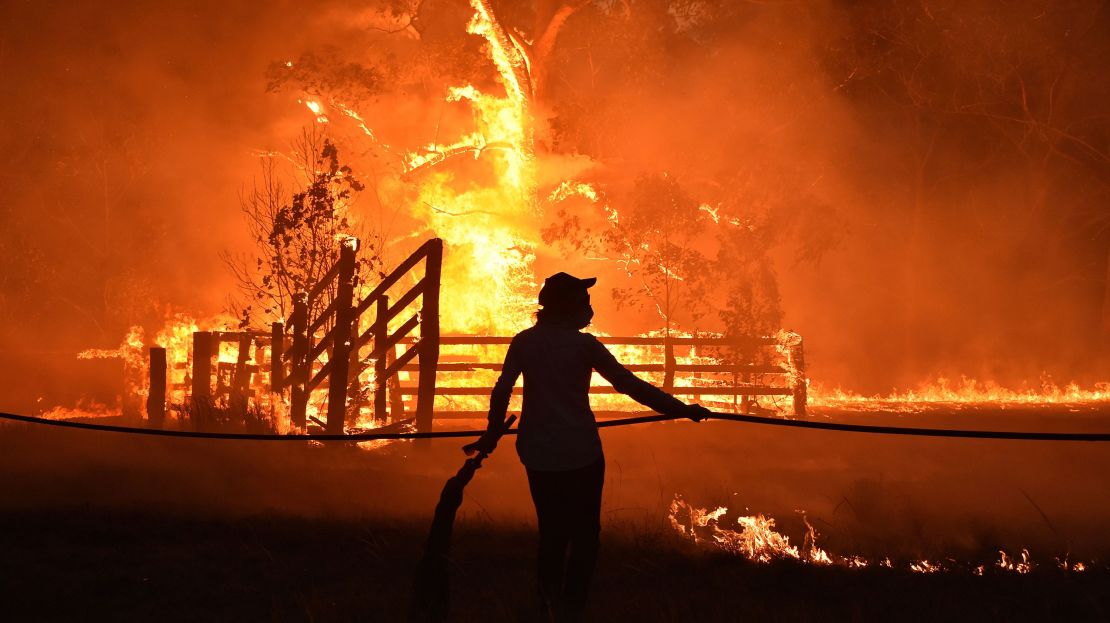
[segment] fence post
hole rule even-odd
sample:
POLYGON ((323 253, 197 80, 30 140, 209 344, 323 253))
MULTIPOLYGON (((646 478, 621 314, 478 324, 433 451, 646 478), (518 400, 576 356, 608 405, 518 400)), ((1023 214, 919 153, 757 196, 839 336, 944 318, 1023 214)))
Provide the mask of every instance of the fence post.
MULTIPOLYGON (((436 375, 440 347, 439 304, 443 243, 441 239, 432 239, 427 244, 428 249, 425 264, 425 283, 422 295, 422 308, 420 313, 419 372, 416 412, 416 428, 418 432, 430 432, 432 427, 436 386, 436 375)), ((422 440, 421 446, 429 446, 429 440, 422 440)))
POLYGON ((203 428, 207 423, 207 415, 212 407, 211 384, 211 362, 213 354, 213 334, 209 332, 194 332, 193 338, 192 384, 191 391, 191 409, 193 420, 193 427, 197 429, 203 428))
POLYGON ((167 355, 165 347, 150 347, 149 352, 149 376, 150 382, 147 403, 148 426, 152 428, 163 428, 166 408, 167 380, 167 355))
POLYGON ((249 332, 240 332, 237 342, 237 354, 235 366, 231 381, 231 385, 229 394, 232 412, 236 418, 242 418, 245 423, 248 404, 248 396, 251 374, 247 369, 247 362, 249 358, 252 339, 249 332))
MULTIPOLYGON (((387 387, 389 407, 389 413, 392 421, 397 421, 404 418, 404 403, 399 379, 401 372, 399 371, 387 379, 387 387)), ((385 360, 387 367, 393 365, 396 359, 395 345, 387 348, 385 360)))
POLYGON ((282 360, 284 352, 284 324, 281 322, 274 322, 271 326, 270 371, 270 392, 273 394, 278 394, 282 391, 284 382, 284 366, 282 360))
POLYGON ((311 375, 311 363, 307 359, 309 353, 308 318, 308 310, 307 297, 304 293, 299 293, 295 299, 292 320, 293 337, 290 353, 290 362, 291 408, 290 417, 293 425, 299 428, 305 427, 308 395, 306 386, 311 375))
POLYGON ((794 383, 793 403, 795 416, 799 417, 803 417, 807 415, 807 383, 802 339, 799 339, 796 344, 791 349, 791 358, 795 372, 794 383))
MULTIPOLYGON (((748 351, 738 346, 736 349, 736 354, 738 365, 745 366, 755 362, 756 358, 754 357, 750 359, 746 356, 748 351)), ((740 402, 740 413, 749 415, 752 411, 753 397, 750 395, 742 395, 740 402)), ((752 382, 752 377, 750 368, 745 368, 742 374, 741 379, 745 386, 750 386, 752 382)))
POLYGON ((353 298, 356 261, 358 242, 357 238, 347 238, 341 245, 335 304, 335 325, 333 329, 334 340, 328 364, 330 371, 326 429, 328 434, 342 434, 344 430, 344 420, 346 413, 348 384, 350 367, 350 357, 353 345, 352 327, 354 320, 353 298))
MULTIPOLYGON (((348 398, 347 413, 352 414, 353 422, 356 422, 360 416, 362 407, 365 403, 362 385, 359 377, 363 369, 359 356, 358 349, 352 347, 349 357, 349 363, 348 370, 349 378, 347 394, 348 398)), ((356 324, 352 336, 353 340, 358 337, 358 325, 356 324)), ((357 324, 357 317, 355 321, 357 324)))
POLYGON ((376 302, 376 310, 373 328, 374 338, 374 347, 372 355, 374 362, 374 419, 379 422, 384 423, 387 418, 387 379, 384 378, 387 365, 385 345, 388 339, 388 317, 389 301, 388 296, 382 295, 376 302))

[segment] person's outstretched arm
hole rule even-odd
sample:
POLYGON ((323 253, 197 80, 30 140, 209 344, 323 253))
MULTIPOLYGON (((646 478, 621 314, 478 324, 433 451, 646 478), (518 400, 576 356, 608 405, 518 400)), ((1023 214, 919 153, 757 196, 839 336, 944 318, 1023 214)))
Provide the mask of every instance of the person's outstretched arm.
POLYGON ((518 344, 515 337, 509 347, 501 373, 491 392, 486 433, 476 441, 463 447, 464 452, 472 454, 480 450, 492 452, 492 446, 496 444, 495 437, 495 432, 503 428, 513 388, 522 371, 522 364, 518 344))
POLYGON ((657 412, 668 415, 687 417, 695 421, 700 421, 709 416, 710 412, 700 405, 685 403, 636 376, 616 360, 614 356, 595 337, 592 344, 593 368, 619 392, 626 395, 657 412))

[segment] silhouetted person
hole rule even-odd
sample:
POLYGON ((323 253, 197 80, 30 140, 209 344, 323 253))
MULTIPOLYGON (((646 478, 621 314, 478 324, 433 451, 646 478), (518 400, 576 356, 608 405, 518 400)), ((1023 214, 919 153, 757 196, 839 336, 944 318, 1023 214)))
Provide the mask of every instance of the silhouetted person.
POLYGON ((581 618, 599 547, 600 514, 605 465, 600 437, 588 397, 592 371, 596 371, 618 391, 661 413, 701 420, 710 413, 699 405, 688 405, 631 374, 593 335, 580 332, 593 318, 588 291, 597 278, 580 279, 561 272, 546 279, 540 293, 536 325, 515 335, 509 347, 501 374, 491 393, 487 435, 463 448, 469 454, 492 445, 488 435, 504 422, 512 390, 521 373, 524 377, 523 402, 516 447, 527 474, 539 526, 538 574, 540 597, 549 614, 554 612, 560 621, 573 621, 581 618))

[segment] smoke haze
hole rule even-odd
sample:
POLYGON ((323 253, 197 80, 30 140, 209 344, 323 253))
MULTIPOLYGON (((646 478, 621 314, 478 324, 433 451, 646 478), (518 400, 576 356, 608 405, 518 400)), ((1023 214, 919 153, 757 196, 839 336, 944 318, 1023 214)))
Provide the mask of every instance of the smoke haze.
MULTIPOLYGON (((762 219, 775 239, 764 241, 782 295, 783 325, 804 335, 813 379, 872 393, 959 373, 1006 383, 1036 382, 1042 373, 1086 383, 1104 379, 1103 322, 1107 272, 1107 82, 1099 61, 1109 53, 1104 3, 898 3, 881 7, 842 2, 796 3, 633 2, 628 5, 599 2, 568 19, 551 59, 540 117, 541 177, 557 179, 566 171, 594 181, 619 202, 635 178, 666 172, 695 200, 762 219)), ((273 87, 273 62, 338 59, 374 70, 359 110, 382 142, 404 150, 467 127, 469 111, 443 102, 447 86, 471 82, 484 89, 497 88, 480 40, 463 31, 470 13, 464 3, 426 1, 408 30, 404 10, 393 16, 367 1, 321 3, 126 2, 112 3, 6 2, 0 39, 3 187, 0 296, 6 408, 21 408, 72 390, 59 378, 112 378, 70 359, 81 348, 114 346, 133 323, 154 329, 175 310, 202 316, 221 311, 234 285, 218 254, 249 250, 237 199, 258 172, 257 152, 286 150, 302 127, 314 123, 293 78, 273 87)), ((658 328, 658 318, 613 308, 599 288, 597 326, 608 331, 658 328)), ((420 223, 366 194, 354 207, 391 226, 389 238, 419 233, 420 223)), ((367 177, 381 176, 391 163, 373 160, 346 142, 353 167, 367 177)), ((530 3, 500 2, 508 22, 526 32, 533 18, 530 3)), ((561 265, 563 253, 540 246, 536 280, 561 265)), ((573 269, 620 278, 612 267, 571 259, 573 269)), ((530 226, 537 232, 551 213, 530 226)))

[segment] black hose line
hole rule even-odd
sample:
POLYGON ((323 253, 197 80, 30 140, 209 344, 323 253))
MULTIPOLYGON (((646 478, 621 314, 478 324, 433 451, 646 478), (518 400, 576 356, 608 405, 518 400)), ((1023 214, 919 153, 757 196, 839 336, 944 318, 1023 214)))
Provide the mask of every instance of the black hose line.
MULTIPOLYGON (((348 434, 271 434, 227 433, 140 428, 41 418, 0 412, 0 420, 5 420, 83 430, 181 438, 257 441, 357 441, 480 437, 485 431, 475 430, 422 432, 372 432, 348 434)), ((994 431, 898 427, 852 424, 719 413, 713 413, 710 419, 755 424, 832 431, 927 437, 1008 440, 1110 442, 1110 433, 1071 433, 1049 432, 994 431)), ((600 421, 597 428, 604 428, 681 419, 686 416, 651 415, 600 421)), ((505 434, 516 434, 518 429, 511 429, 505 434)))

